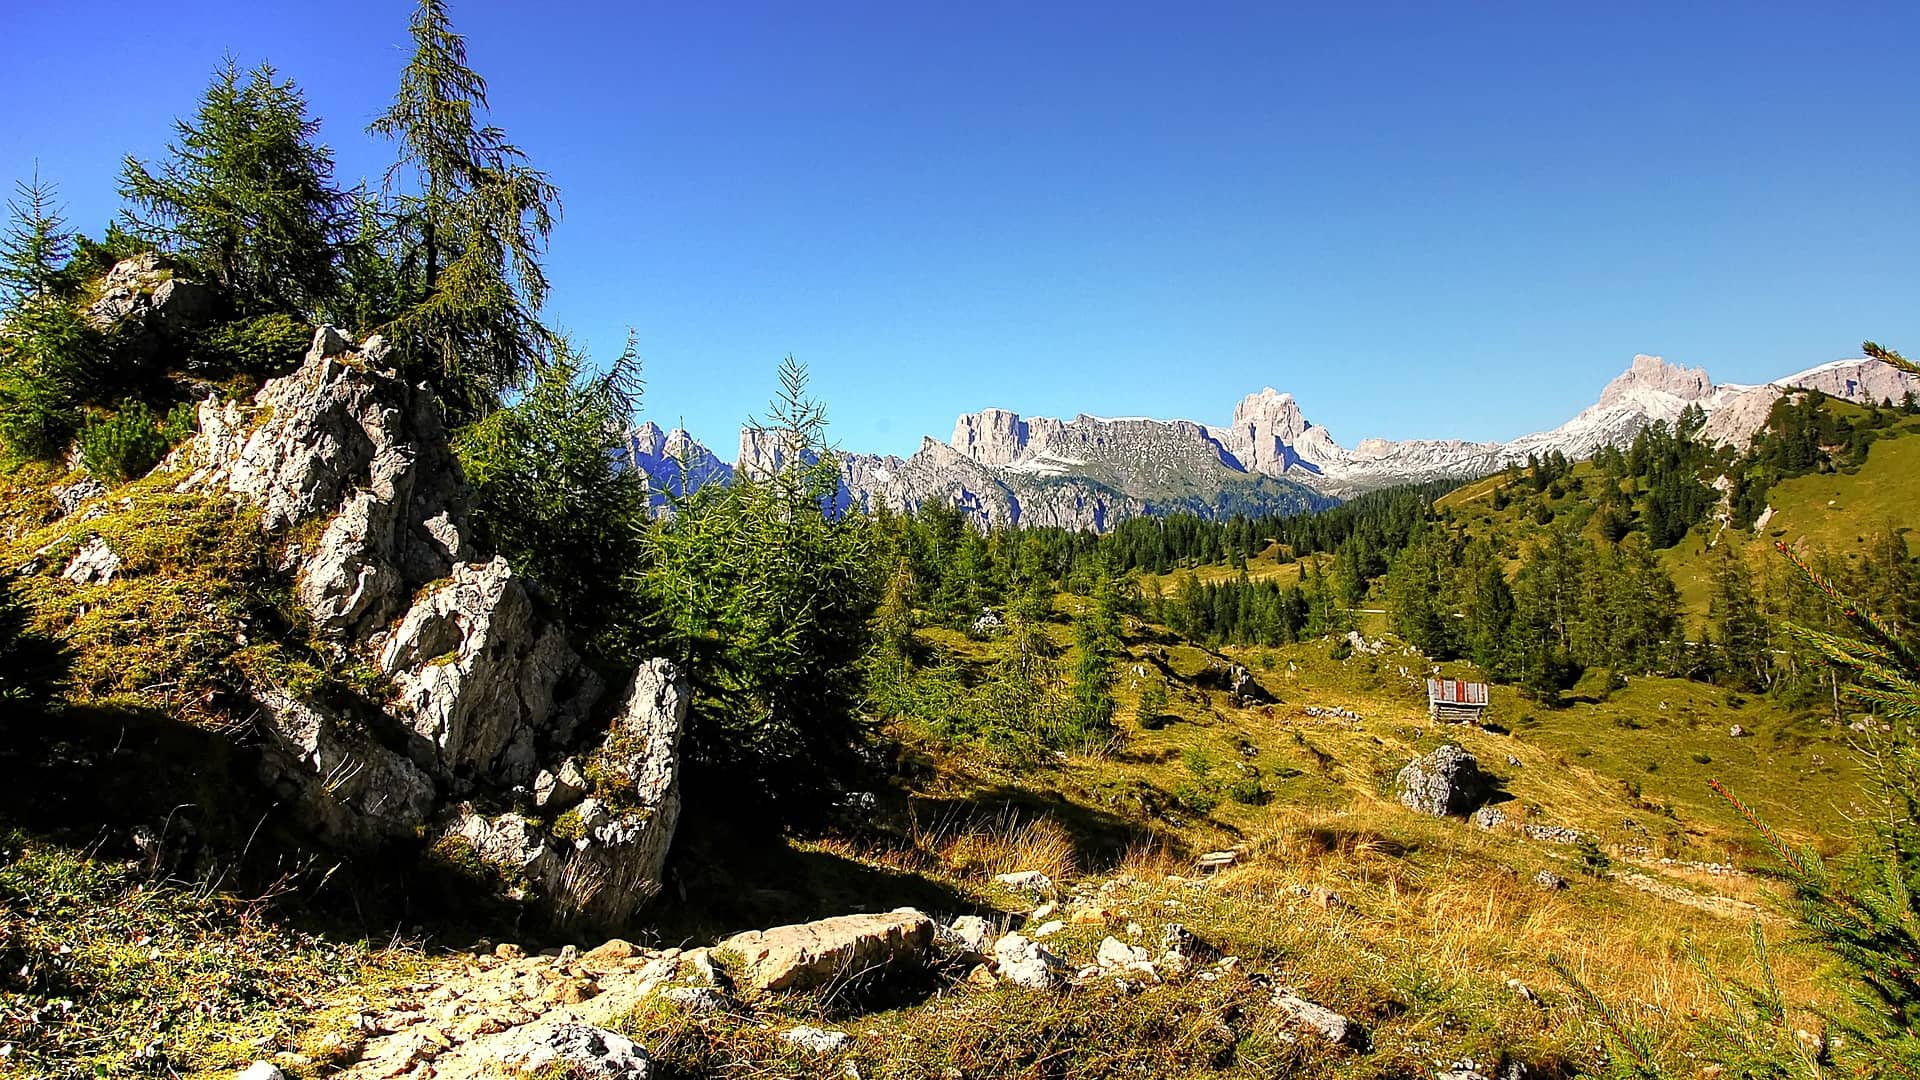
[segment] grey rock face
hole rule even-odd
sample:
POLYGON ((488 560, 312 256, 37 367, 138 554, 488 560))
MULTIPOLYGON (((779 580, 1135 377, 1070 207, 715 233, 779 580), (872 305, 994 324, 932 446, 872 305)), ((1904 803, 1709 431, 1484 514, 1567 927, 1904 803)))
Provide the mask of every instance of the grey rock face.
POLYGON ((1469 814, 1483 803, 1492 792, 1492 781, 1480 769, 1474 756, 1457 745, 1448 744, 1407 765, 1398 775, 1396 782, 1402 804, 1418 812, 1438 816, 1456 816, 1469 814))
POLYGON ((570 812, 578 818, 580 836, 570 839, 557 837, 534 817, 513 811, 488 817, 463 804, 454 815, 448 831, 466 841, 481 860, 517 879, 532 882, 562 917, 602 925, 619 925, 659 890, 661 872, 679 815, 678 745, 689 702, 687 687, 669 662, 655 659, 641 665, 630 681, 601 754, 616 757, 633 786, 615 810, 594 797, 584 800, 570 812))
POLYGON ((503 558, 486 562, 455 565, 448 583, 419 598, 385 639, 376 656, 377 665, 399 688, 395 705, 414 732, 439 749, 439 758, 452 770, 486 777, 507 787, 532 781, 535 769, 533 737, 549 728, 555 710, 570 707, 561 695, 562 683, 579 669, 579 660, 558 628, 537 620, 530 600, 503 558))
POLYGON ((200 407, 201 432, 172 462, 189 473, 177 488, 228 493, 255 504, 272 534, 315 537, 288 543, 284 564, 319 636, 371 663, 395 688, 391 701, 368 703, 363 716, 338 703, 304 700, 277 687, 256 687, 266 738, 263 771, 322 835, 345 845, 426 830, 461 837, 479 856, 529 882, 564 916, 618 923, 654 892, 679 811, 678 745, 689 696, 676 671, 663 660, 640 664, 618 698, 603 747, 577 745, 605 685, 570 646, 564 629, 539 615, 526 586, 504 559, 477 553, 465 538, 466 492, 434 397, 383 369, 387 348, 376 336, 357 348, 332 327, 322 327, 298 370, 264 385, 250 406, 210 401, 200 407), (628 785, 608 807, 587 799, 578 808, 586 834, 556 841, 543 819, 581 800, 588 788, 574 752, 609 755, 628 785), (521 798, 532 813, 479 814, 461 800, 483 795, 492 803, 521 798))
POLYGON ((122 567, 122 559, 100 536, 93 536, 71 558, 61 575, 65 580, 76 584, 108 583, 122 567))

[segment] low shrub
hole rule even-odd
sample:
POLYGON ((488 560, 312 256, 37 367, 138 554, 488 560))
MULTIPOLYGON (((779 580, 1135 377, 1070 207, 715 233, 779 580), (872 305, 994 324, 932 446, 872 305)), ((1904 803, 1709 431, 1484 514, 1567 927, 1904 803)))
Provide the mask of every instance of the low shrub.
POLYGON ((219 324, 201 337, 194 350, 197 363, 210 369, 243 372, 262 376, 279 374, 297 364, 313 338, 313 327, 283 312, 219 324))
POLYGON ((81 457, 91 473, 103 479, 120 481, 146 475, 171 448, 191 435, 196 428, 196 412, 193 406, 181 403, 163 417, 155 414, 143 401, 131 400, 123 403, 118 411, 108 416, 90 419, 80 432, 81 457))

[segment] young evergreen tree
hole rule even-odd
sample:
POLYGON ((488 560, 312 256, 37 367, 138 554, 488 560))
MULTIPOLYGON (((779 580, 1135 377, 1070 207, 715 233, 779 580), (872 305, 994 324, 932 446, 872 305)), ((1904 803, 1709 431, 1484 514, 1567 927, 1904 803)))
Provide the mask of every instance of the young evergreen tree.
POLYGON ((41 181, 37 168, 30 181, 16 181, 16 197, 9 201, 10 219, 4 234, 0 234, 0 318, 11 316, 32 305, 52 302, 63 285, 63 270, 72 255, 73 239, 56 205, 57 193, 53 184, 41 181))
POLYGON ((1765 689, 1769 672, 1768 629, 1754 586, 1752 569, 1729 547, 1723 547, 1713 569, 1708 616, 1708 638, 1715 651, 1715 669, 1726 683, 1740 689, 1755 690, 1765 689))
POLYGON ((386 328, 400 361, 412 372, 432 380, 456 414, 481 415, 539 359, 547 336, 537 317, 549 290, 540 259, 559 208, 557 189, 498 128, 486 122, 487 82, 469 66, 465 40, 453 28, 446 0, 421 0, 410 25, 415 50, 403 71, 395 101, 368 129, 399 144, 399 157, 387 177, 390 186, 405 173, 413 183, 397 192, 386 246, 395 265, 394 317, 386 328))
POLYGON ((0 451, 13 458, 55 458, 64 452, 81 424, 80 406, 99 387, 106 354, 102 336, 66 297, 63 270, 71 240, 57 211, 54 190, 35 175, 34 181, 18 184, 18 197, 10 202, 10 221, 0 240, 0 451))
POLYGON ((642 554, 640 544, 649 509, 645 475, 619 465, 618 456, 641 393, 637 352, 631 334, 622 356, 603 372, 592 373, 589 360, 563 339, 530 376, 530 383, 516 401, 457 433, 455 448, 474 495, 473 518, 484 546, 507 557, 515 569, 551 590, 576 627, 603 648, 612 645, 602 636, 631 628, 638 622, 637 599, 626 585, 642 554))
POLYGON ((1121 584, 1103 562, 1095 561, 1090 600, 1073 619, 1074 647, 1070 707, 1063 730, 1049 741, 1084 751, 1101 744, 1113 728, 1115 665, 1122 652, 1121 629, 1121 584))
POLYGON ((198 267, 221 285, 241 313, 312 313, 331 300, 339 287, 337 246, 344 221, 345 197, 332 186, 333 163, 330 150, 314 141, 319 124, 307 116, 304 94, 265 63, 242 76, 231 59, 215 72, 194 119, 176 122, 177 139, 163 162, 151 167, 130 156, 124 163, 121 193, 132 205, 125 215, 133 232, 198 267))
POLYGON ((813 806, 834 777, 847 775, 860 734, 856 712, 879 587, 870 531, 864 516, 837 512, 838 471, 825 440, 825 409, 808 396, 806 370, 790 358, 781 367, 782 388, 756 437, 779 450, 774 467, 759 473, 743 470, 731 485, 702 485, 692 495, 676 497, 666 520, 647 527, 642 590, 661 617, 658 644, 687 669, 696 686, 695 717, 688 730, 689 750, 697 764, 752 779, 758 793, 800 810, 813 806))

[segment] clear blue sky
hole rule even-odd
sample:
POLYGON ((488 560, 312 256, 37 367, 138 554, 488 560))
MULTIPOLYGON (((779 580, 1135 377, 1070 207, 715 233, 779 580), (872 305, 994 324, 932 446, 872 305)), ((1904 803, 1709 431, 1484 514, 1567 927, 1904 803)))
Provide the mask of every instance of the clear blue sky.
MULTIPOLYGON (((1913 78, 1916 4, 1497 4, 503 3, 455 0, 455 17, 492 89, 496 118, 561 185, 566 212, 551 249, 552 319, 610 356, 633 324, 648 364, 650 415, 687 424, 729 457, 737 423, 764 403, 783 354, 804 359, 848 449, 911 452, 923 432, 946 438, 956 413, 993 405, 1042 414, 1161 415, 1224 423, 1239 396, 1268 384, 1287 390, 1348 446, 1364 435, 1502 438, 1560 423, 1640 351, 1707 368, 1722 381, 1757 381, 1848 354, 1867 336, 1920 353, 1920 80, 1913 78)), ((224 1, 169 6, 68 2, 0 4, 0 172, 58 180, 73 223, 96 231, 115 208, 112 176, 123 153, 155 157, 225 51, 246 63, 268 58, 305 87, 346 181, 378 176, 390 152, 361 133, 389 97, 405 51, 408 3, 224 1)))

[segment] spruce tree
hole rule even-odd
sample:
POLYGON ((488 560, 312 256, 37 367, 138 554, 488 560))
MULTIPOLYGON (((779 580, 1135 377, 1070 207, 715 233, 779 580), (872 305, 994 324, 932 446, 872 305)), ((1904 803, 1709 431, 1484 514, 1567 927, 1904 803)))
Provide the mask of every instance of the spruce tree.
POLYGON ((1071 710, 1066 727, 1053 741, 1082 751, 1094 748, 1112 730, 1115 705, 1113 694, 1116 661, 1122 653, 1120 606, 1122 585, 1104 561, 1095 559, 1090 600, 1072 620, 1075 648, 1071 686, 1071 710))
POLYGON ((242 76, 231 59, 215 72, 194 119, 176 122, 177 141, 168 147, 167 159, 151 167, 130 156, 123 167, 121 194, 133 205, 124 215, 135 234, 190 262, 222 286, 242 313, 312 313, 330 300, 339 288, 337 244, 344 219, 345 197, 333 187, 331 151, 314 141, 319 124, 307 116, 305 98, 293 82, 279 80, 273 67, 263 64, 242 76))
POLYGON ((1753 690, 1764 689, 1769 671, 1768 630, 1754 587, 1752 569, 1729 547, 1723 547, 1713 570, 1708 615, 1708 637, 1715 650, 1715 666, 1724 681, 1737 688, 1753 690))
POLYGON ((71 256, 73 240, 56 205, 56 188, 40 179, 37 167, 31 181, 16 181, 16 197, 9 202, 10 220, 5 233, 0 235, 0 316, 15 314, 31 304, 52 301, 62 285, 62 271, 71 256))
POLYGON ((386 177, 390 186, 405 174, 413 181, 396 195, 388 249, 396 267, 396 315, 386 328, 400 361, 413 373, 432 379, 457 415, 482 415, 538 361, 547 336, 537 317, 549 290, 540 259, 559 208, 556 188, 498 128, 484 121, 489 106, 486 81, 468 65, 465 39, 453 29, 446 0, 421 0, 410 25, 415 50, 403 71, 394 103, 368 129, 397 143, 400 156, 386 177))

